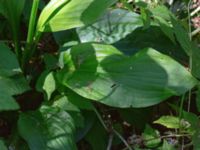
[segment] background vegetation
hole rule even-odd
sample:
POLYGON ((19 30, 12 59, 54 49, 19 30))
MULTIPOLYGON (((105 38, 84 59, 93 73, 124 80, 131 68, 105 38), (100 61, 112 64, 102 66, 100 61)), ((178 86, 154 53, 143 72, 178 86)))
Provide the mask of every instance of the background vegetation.
POLYGON ((194 0, 83 0, 0 0, 0 137, 0 150, 127 150, 200 150, 200 122, 199 118, 200 106, 200 53, 199 44, 200 20, 199 16, 200 8, 200 1, 194 0))

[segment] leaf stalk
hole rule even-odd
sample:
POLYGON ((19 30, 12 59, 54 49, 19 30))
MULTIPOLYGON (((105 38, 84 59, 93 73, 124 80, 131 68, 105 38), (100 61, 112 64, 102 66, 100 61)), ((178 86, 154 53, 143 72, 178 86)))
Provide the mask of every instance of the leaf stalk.
POLYGON ((35 43, 36 45, 35 40, 36 24, 37 18, 37 14, 40 1, 41 0, 33 0, 33 4, 32 6, 30 18, 29 22, 28 33, 27 37, 25 50, 23 54, 22 65, 22 69, 24 70, 26 65, 28 62, 32 54, 32 47, 35 43))

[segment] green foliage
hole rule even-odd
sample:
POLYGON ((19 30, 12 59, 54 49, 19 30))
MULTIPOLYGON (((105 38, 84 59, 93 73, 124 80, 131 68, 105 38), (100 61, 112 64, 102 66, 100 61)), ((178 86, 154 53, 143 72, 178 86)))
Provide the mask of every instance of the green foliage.
POLYGON ((196 106, 198 110, 199 113, 200 111, 200 85, 198 85, 197 95, 196 100, 196 106))
POLYGON ((162 150, 175 150, 175 148, 171 145, 165 140, 164 140, 162 148, 159 149, 162 150))
POLYGON ((20 27, 20 22, 21 14, 22 14, 25 3, 25 0, 19 0, 21 1, 13 0, 8 0, 10 1, 4 0, 0 0, 0 13, 2 13, 3 14, 5 18, 7 18, 10 24, 12 30, 13 38, 15 46, 15 51, 18 58, 20 59, 21 55, 20 46, 19 48, 20 33, 19 31, 20 27))
POLYGON ((75 129, 75 127, 73 121, 71 117, 67 112, 61 111, 55 108, 51 108, 43 106, 39 111, 26 113, 21 114, 18 122, 18 126, 20 134, 28 143, 31 150, 37 150, 52 149, 67 150, 65 149, 75 150, 76 148, 75 144, 73 140, 73 133, 75 129))
POLYGON ((20 73, 22 73, 22 72, 19 66, 17 59, 15 55, 5 44, 1 43, 0 46, 1 51, 0 52, 0 74, 6 76, 12 76, 16 75, 20 73))
POLYGON ((199 137, 200 133, 200 130, 198 129, 196 133, 193 135, 193 139, 192 139, 194 147, 194 150, 196 150, 200 149, 200 143, 199 145, 200 135, 199 137))
MULTIPOLYGON (((121 0, 35 0, 31 1, 19 0, 0 0, 0 18, 1 22, 0 31, 0 86, 0 150, 10 149, 15 150, 64 150, 89 149, 93 150, 130 149, 146 150, 144 149, 173 150, 180 147, 192 145, 194 150, 199 150, 200 127, 198 113, 200 109, 200 91, 199 87, 200 69, 199 35, 195 35, 189 30, 197 30, 191 26, 190 18, 183 7, 180 13, 173 13, 176 2, 165 5, 164 1, 151 0, 147 3, 140 0, 135 1, 121 0), (192 100, 196 98, 196 103, 192 100)), ((180 5, 189 6, 184 0, 180 5)), ((188 13, 194 9, 188 7, 188 13)))
POLYGON ((100 123, 99 121, 96 121, 94 125, 88 133, 85 138, 86 138, 86 139, 91 145, 94 150, 99 150, 106 149, 107 145, 108 138, 107 133, 100 123))
POLYGON ((56 88, 56 84, 55 80, 54 75, 51 71, 46 77, 43 85, 43 90, 46 92, 48 101, 50 99, 52 94, 55 90, 56 88))
POLYGON ((148 107, 146 108, 137 108, 133 109, 133 108, 124 109, 120 109, 119 112, 121 117, 129 123, 134 125, 137 129, 144 130, 146 123, 147 123, 151 120, 152 108, 148 107))
POLYGON ((12 96, 23 93, 24 92, 27 90, 29 90, 29 87, 26 81, 23 76, 16 57, 13 52, 11 52, 9 48, 3 44, 1 42, 0 47, 1 51, 0 52, 0 93, 0 103, 1 103, 0 107, 0 111, 10 110, 14 110, 19 109, 19 105, 17 104, 15 100, 12 96))
POLYGON ((101 15, 102 15, 106 8, 113 4, 116 0, 89 0, 85 1, 77 0, 70 1, 72 0, 65 0, 59 1, 55 0, 51 0, 48 5, 44 8, 41 14, 38 22, 37 29, 40 32, 51 31, 56 32, 54 31, 58 31, 79 27, 93 22, 101 15))
POLYGON ((158 146, 161 142, 160 136, 159 132, 155 130, 148 125, 146 125, 144 132, 142 135, 144 139, 145 143, 144 142, 145 146, 146 146, 150 148, 154 148, 158 146))
POLYGON ((137 28, 142 26, 142 22, 141 17, 137 14, 136 13, 121 9, 115 9, 107 12, 107 14, 105 15, 92 25, 82 27, 77 29, 77 34, 78 34, 81 41, 81 42, 85 43, 86 42, 102 42, 107 44, 111 44, 116 42, 125 37, 132 32, 137 28))
POLYGON ((67 74, 65 68, 57 75, 61 83, 73 90, 82 96, 89 99, 95 100, 108 105, 122 108, 129 107, 145 107, 157 104, 172 95, 179 95, 191 88, 196 84, 196 81, 187 70, 169 57, 158 52, 152 49, 146 49, 142 50, 133 56, 132 57, 128 57, 120 53, 121 52, 109 45, 89 44, 83 44, 72 47, 70 51, 68 50, 61 55, 64 64, 67 64, 68 72, 67 74), (179 79, 175 78, 179 75, 179 79), (160 79, 157 78, 159 75, 160 79))
POLYGON ((178 129, 180 126, 180 119, 178 117, 170 116, 162 116, 162 117, 155 121, 154 122, 154 123, 162 125, 168 128, 174 129, 178 129))
POLYGON ((0 142, 0 146, 2 150, 7 150, 7 149, 3 141, 1 139, 0 142))

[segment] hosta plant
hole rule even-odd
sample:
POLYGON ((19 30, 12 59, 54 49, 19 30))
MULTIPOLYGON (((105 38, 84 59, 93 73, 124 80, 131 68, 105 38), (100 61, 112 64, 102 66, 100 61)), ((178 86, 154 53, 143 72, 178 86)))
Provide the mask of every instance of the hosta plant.
POLYGON ((197 44, 199 38, 192 39, 192 34, 186 28, 194 29, 186 23, 192 18, 180 16, 170 10, 174 2, 167 3, 154 1, 152 2, 119 0, 37 0, 0 0, 0 10, 1 18, 0 30, 1 34, 0 53, 0 137, 0 149, 5 150, 83 150, 146 149, 166 149, 170 150, 191 147, 196 150, 200 148, 198 141, 200 135, 198 114, 200 102, 199 94, 200 62, 200 51, 197 44))

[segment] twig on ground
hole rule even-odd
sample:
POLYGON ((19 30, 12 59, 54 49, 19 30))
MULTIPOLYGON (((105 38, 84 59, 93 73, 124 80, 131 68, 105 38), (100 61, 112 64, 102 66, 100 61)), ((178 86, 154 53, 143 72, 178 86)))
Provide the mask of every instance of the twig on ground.
POLYGON ((113 138, 114 137, 112 133, 111 133, 109 137, 108 145, 106 150, 111 150, 112 146, 113 138))
POLYGON ((109 129, 111 128, 108 128, 104 122, 104 121, 96 108, 94 107, 93 109, 97 116, 99 120, 107 132, 114 133, 124 144, 128 149, 129 150, 133 150, 131 147, 123 137, 124 136, 119 135, 121 134, 113 128, 109 129))

